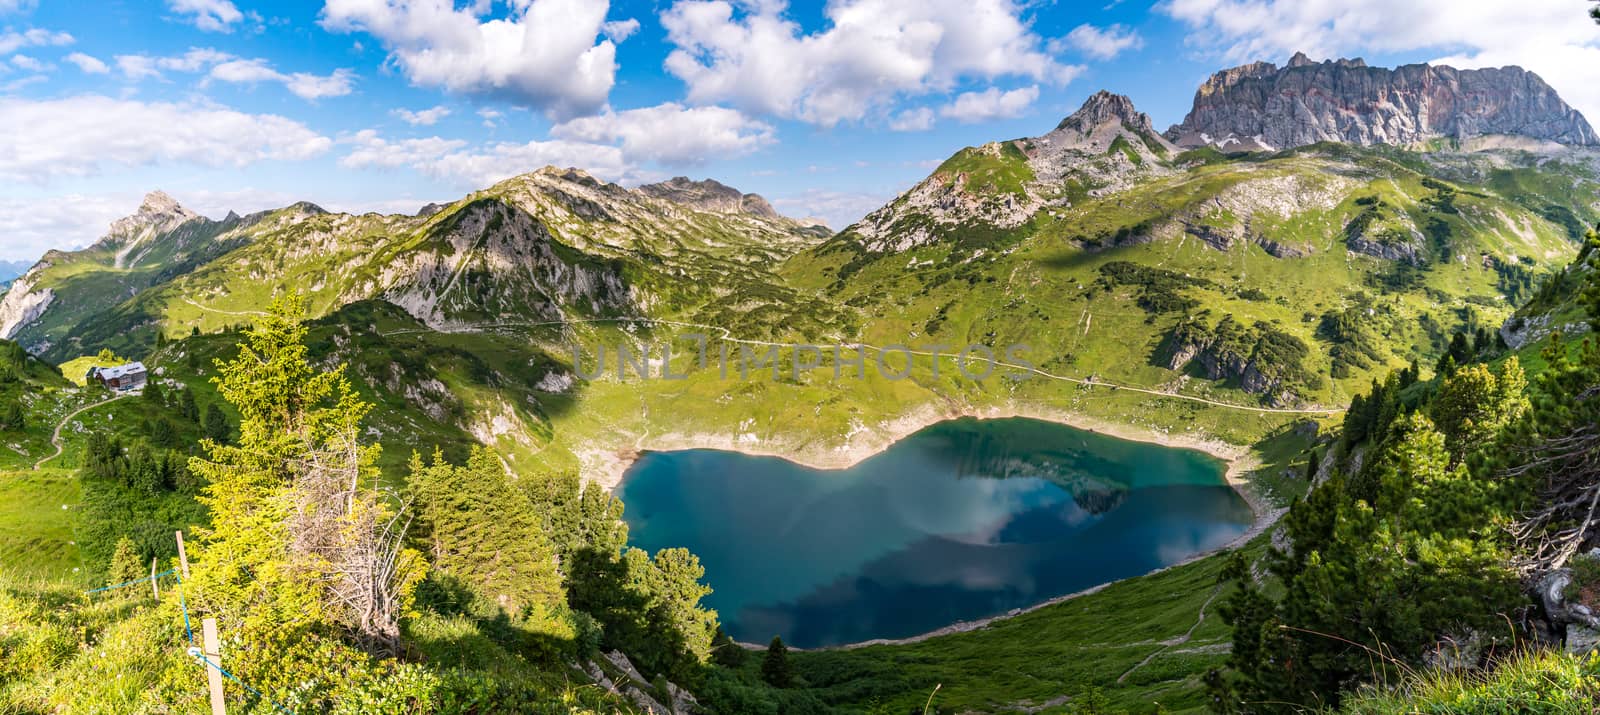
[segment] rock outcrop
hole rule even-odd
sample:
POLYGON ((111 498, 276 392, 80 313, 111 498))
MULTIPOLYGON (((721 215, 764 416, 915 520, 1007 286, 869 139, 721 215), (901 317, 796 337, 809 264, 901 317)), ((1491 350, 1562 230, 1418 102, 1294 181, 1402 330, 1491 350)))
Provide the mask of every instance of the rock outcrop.
POLYGON ((134 214, 118 219, 111 224, 107 233, 94 244, 94 248, 116 250, 115 265, 120 268, 134 265, 151 249, 155 239, 171 232, 189 221, 206 219, 182 206, 174 198, 157 189, 147 194, 134 214))
POLYGON ((55 297, 54 291, 48 288, 36 290, 32 279, 35 274, 31 273, 16 280, 0 299, 0 339, 12 339, 21 328, 33 322, 49 308, 55 297))
POLYGON ((749 214, 768 219, 780 219, 780 215, 767 200, 757 194, 745 193, 711 179, 694 181, 680 175, 664 182, 639 186, 637 190, 645 195, 686 206, 696 210, 727 214, 749 214))
POLYGON ((1225 151, 1272 151, 1324 141, 1369 145, 1378 144, 1406 145, 1442 138, 1462 140, 1483 136, 1510 135, 1569 145, 1600 145, 1600 138, 1581 114, 1571 107, 1538 75, 1515 66, 1466 70, 1420 63, 1391 69, 1370 67, 1358 58, 1315 62, 1298 52, 1284 68, 1261 61, 1217 72, 1200 87, 1185 121, 1166 131, 1166 138, 1184 147, 1209 145, 1225 151))

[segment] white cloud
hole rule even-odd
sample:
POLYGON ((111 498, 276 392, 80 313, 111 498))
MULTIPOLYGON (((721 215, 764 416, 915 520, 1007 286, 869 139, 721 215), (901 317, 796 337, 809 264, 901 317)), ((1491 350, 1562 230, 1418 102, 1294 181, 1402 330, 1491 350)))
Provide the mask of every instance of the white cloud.
POLYGON ((778 1, 736 5, 726 0, 678 0, 660 18, 675 48, 666 61, 667 70, 687 83, 691 103, 727 102, 746 111, 798 119, 824 126, 857 120, 891 105, 899 97, 951 91, 963 80, 1017 77, 1058 84, 1070 81, 1082 68, 1060 64, 1041 48, 1041 39, 1020 19, 1021 7, 1012 0, 927 0, 911 3, 894 0, 837 0, 826 5, 827 28, 808 34, 784 15, 785 3, 778 1))
POLYGON ((822 219, 835 231, 841 230, 859 220, 868 213, 879 208, 895 197, 893 193, 857 192, 845 192, 821 189, 810 189, 798 195, 777 196, 770 201, 785 216, 816 218, 822 219))
POLYGON ((973 123, 997 119, 1015 118, 1023 115, 1039 96, 1039 90, 1036 85, 1003 92, 994 86, 980 92, 968 92, 958 95, 953 102, 940 108, 939 115, 966 123, 973 123))
POLYGON ((241 58, 210 48, 192 48, 183 55, 172 57, 152 57, 145 55, 119 55, 115 59, 119 70, 129 79, 163 78, 166 71, 192 73, 207 70, 206 83, 213 81, 249 84, 264 82, 280 83, 290 92, 304 99, 311 100, 348 95, 353 91, 354 74, 349 69, 338 69, 328 75, 318 75, 310 73, 283 73, 274 68, 268 60, 260 58, 241 58))
POLYGON ((670 102, 652 107, 635 109, 576 119, 555 126, 550 133, 556 137, 589 142, 618 144, 629 161, 653 161, 673 165, 700 164, 712 159, 745 155, 773 141, 773 128, 765 123, 749 119, 736 110, 720 107, 703 107, 689 108, 670 102))
POLYGON ((6 235, 6 241, 0 241, 0 260, 36 260, 49 250, 70 250, 83 247, 105 233, 111 221, 131 212, 129 208, 138 206, 139 195, 96 195, 69 194, 44 198, 0 198, 0 234, 6 235))
POLYGON ((393 110, 391 113, 405 122, 414 126, 431 126, 450 114, 451 110, 442 104, 428 109, 413 111, 402 108, 393 110))
POLYGON ((61 46, 70 44, 74 42, 73 36, 65 32, 57 32, 36 28, 32 28, 25 31, 16 31, 8 30, 0 34, 0 54, 8 54, 24 47, 45 46, 61 46))
POLYGON ((1090 24, 1082 24, 1073 29, 1063 38, 1052 42, 1053 46, 1071 47, 1093 58, 1104 60, 1108 60, 1129 49, 1137 49, 1143 47, 1143 39, 1134 31, 1120 24, 1115 24, 1102 29, 1090 24))
POLYGON ((620 43, 635 33, 641 25, 637 20, 630 18, 620 21, 605 22, 601 27, 601 34, 614 42, 620 43))
POLYGON ((40 61, 38 59, 25 55, 19 54, 13 56, 10 61, 12 65, 20 69, 36 72, 43 72, 54 68, 53 66, 40 61))
POLYGON ((283 79, 283 75, 272 68, 265 59, 238 59, 220 63, 211 68, 208 78, 231 83, 255 83, 263 81, 275 81, 283 79))
POLYGON ((37 4, 36 0, 0 0, 0 15, 23 12, 32 10, 37 4))
POLYGON ((563 167, 576 166, 607 180, 618 181, 637 180, 644 177, 623 157, 622 150, 616 147, 561 140, 533 141, 522 144, 509 142, 471 148, 462 140, 434 137, 388 141, 372 130, 365 130, 343 141, 356 147, 338 162, 345 168, 412 169, 431 177, 475 188, 487 186, 512 176, 533 171, 548 165, 563 167))
POLYGON ((206 67, 229 61, 234 59, 232 55, 210 48, 192 48, 183 55, 172 57, 153 57, 146 55, 119 55, 114 58, 118 68, 128 79, 162 78, 164 71, 192 73, 197 72, 206 67))
POLYGON ((493 128, 498 126, 498 122, 503 116, 502 112, 489 108, 482 108, 477 111, 478 116, 483 119, 482 125, 486 128, 493 128))
POLYGON ((469 93, 495 94, 529 104, 559 119, 596 112, 604 106, 616 76, 615 45, 612 39, 598 40, 606 27, 614 37, 631 31, 626 22, 605 23, 608 3, 589 0, 512 0, 510 18, 481 20, 491 3, 482 1, 461 10, 442 0, 327 0, 322 13, 321 25, 333 31, 366 31, 381 40, 391 57, 413 84, 469 93))
POLYGON ((923 131, 932 128, 935 121, 935 113, 928 107, 919 107, 902 111, 895 115, 889 122, 889 128, 894 131, 923 131))
POLYGON ((302 160, 320 155, 330 148, 332 141, 296 121, 274 115, 245 113, 211 104, 147 102, 87 95, 39 101, 0 97, 0 126, 12 127, 6 139, 10 150, 0 153, 0 179, 38 183, 59 177, 90 176, 109 166, 129 167, 165 163, 239 167, 265 160, 302 160))
POLYGON ((231 32, 231 25, 244 19, 244 15, 230 0, 167 0, 167 7, 174 12, 184 15, 186 20, 203 31, 218 32, 231 32))
POLYGON ((75 65, 83 72, 87 74, 105 74, 110 71, 108 66, 102 61, 92 56, 82 53, 75 52, 67 55, 64 60, 75 65))
POLYGON ((307 73, 294 73, 289 75, 285 81, 285 86, 290 92, 303 99, 314 100, 322 98, 344 96, 351 93, 355 76, 349 69, 338 69, 329 75, 323 76, 307 73))
POLYGON ((1438 63, 1466 67, 1516 64, 1542 76, 1587 117, 1600 120, 1600 33, 1584 12, 1586 3, 1563 0, 1421 0, 1399 3, 1388 0, 1350 0, 1341 3, 1307 2, 1300 0, 1164 0, 1157 9, 1189 25, 1188 45, 1233 61, 1283 58, 1298 50, 1315 57, 1351 56, 1364 52, 1404 52, 1434 50, 1442 54, 1438 63))

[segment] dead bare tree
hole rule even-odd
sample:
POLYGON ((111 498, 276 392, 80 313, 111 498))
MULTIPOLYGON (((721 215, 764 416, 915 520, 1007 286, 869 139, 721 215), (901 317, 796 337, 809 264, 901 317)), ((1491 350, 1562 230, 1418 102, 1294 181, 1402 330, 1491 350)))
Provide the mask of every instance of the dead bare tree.
POLYGON ((1545 439, 1530 448, 1524 449, 1522 463, 1505 470, 1505 475, 1514 478, 1533 478, 1539 484, 1537 507, 1522 516, 1510 529, 1518 547, 1517 566, 1523 574, 1533 574, 1560 568, 1576 555, 1595 532, 1596 517, 1600 515, 1600 425, 1584 425, 1565 435, 1545 439))
POLYGON ((359 442, 355 425, 336 427, 330 435, 305 449, 306 457, 296 462, 292 493, 296 505, 291 521, 291 550, 297 561, 323 583, 331 611, 370 652, 392 656, 399 644, 403 597, 421 571, 415 555, 404 548, 404 539, 411 522, 409 503, 399 500, 394 494, 363 483, 370 478, 366 450, 359 442))

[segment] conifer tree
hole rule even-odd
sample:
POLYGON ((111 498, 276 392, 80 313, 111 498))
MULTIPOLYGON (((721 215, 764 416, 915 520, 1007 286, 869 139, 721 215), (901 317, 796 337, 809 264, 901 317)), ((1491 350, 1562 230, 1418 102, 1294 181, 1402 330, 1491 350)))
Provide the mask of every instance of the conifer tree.
POLYGON ((445 463, 442 453, 436 452, 431 465, 424 466, 419 455, 412 456, 410 484, 414 492, 434 564, 441 572, 457 577, 514 617, 527 608, 553 609, 566 599, 557 565, 557 557, 542 516, 524 490, 512 483, 498 459, 487 448, 475 448, 464 467, 445 463))
POLYGON ((221 408, 215 404, 211 404, 206 408, 204 416, 204 430, 206 438, 217 444, 224 444, 228 442, 232 431, 227 417, 221 408))
POLYGON ((308 633, 324 624, 341 626, 374 651, 392 648, 399 635, 398 619, 409 610, 413 589, 425 570, 419 554, 400 547, 406 522, 375 490, 377 448, 360 445, 360 423, 368 410, 342 375, 342 368, 321 373, 307 361, 299 297, 291 294, 274 300, 265 317, 245 335, 236 359, 217 362, 219 393, 242 414, 237 447, 205 441, 206 456, 192 459, 189 468, 207 483, 201 499, 210 509, 213 526, 203 531, 194 556, 193 602, 199 610, 216 614, 228 630, 248 639, 308 633))
POLYGON ((107 583, 110 585, 126 583, 148 575, 146 569, 148 565, 141 557, 133 540, 127 536, 122 536, 116 543, 107 573, 107 583))
POLYGON ((780 637, 775 636, 769 644, 761 666, 762 678, 770 685, 777 688, 790 688, 793 684, 793 677, 792 667, 789 661, 787 649, 780 637))

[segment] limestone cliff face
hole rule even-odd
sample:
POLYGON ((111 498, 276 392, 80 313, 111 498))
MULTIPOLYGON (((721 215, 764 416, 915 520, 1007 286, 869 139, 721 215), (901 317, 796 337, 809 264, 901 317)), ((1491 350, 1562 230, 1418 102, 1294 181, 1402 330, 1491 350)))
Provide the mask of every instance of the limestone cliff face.
POLYGON ((54 301, 55 295, 51 289, 34 290, 34 277, 31 273, 16 280, 0 299, 0 339, 12 339, 21 328, 36 320, 54 301))
POLYGON ((1183 122, 1166 131, 1167 138, 1182 146, 1212 146, 1226 151, 1275 150, 1327 141, 1365 145, 1382 144, 1404 145, 1440 138, 1464 139, 1492 135, 1510 135, 1569 145, 1598 145, 1600 141, 1590 124, 1537 75, 1515 66, 1469 70, 1423 64, 1407 65, 1392 69, 1369 67, 1361 59, 1315 62, 1298 52, 1284 68, 1262 61, 1217 72, 1197 90, 1192 109, 1183 122))
POLYGON ((645 195, 683 205, 696 210, 727 214, 745 213, 769 219, 780 219, 778 212, 760 195, 743 193, 734 188, 710 179, 696 182, 681 176, 660 183, 641 185, 637 190, 645 195))

